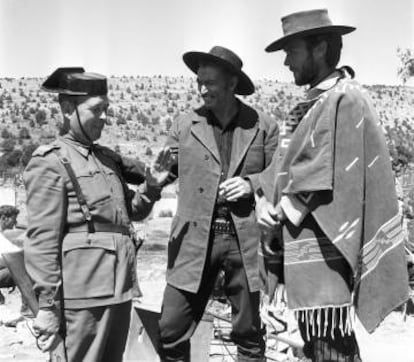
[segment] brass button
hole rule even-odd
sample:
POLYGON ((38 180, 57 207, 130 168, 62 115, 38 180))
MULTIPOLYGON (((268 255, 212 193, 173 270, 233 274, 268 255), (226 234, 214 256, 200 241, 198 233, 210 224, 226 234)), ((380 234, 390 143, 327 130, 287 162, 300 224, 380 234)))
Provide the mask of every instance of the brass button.
POLYGON ((200 194, 201 193, 205 192, 204 191, 204 190, 201 186, 199 189, 200 194))

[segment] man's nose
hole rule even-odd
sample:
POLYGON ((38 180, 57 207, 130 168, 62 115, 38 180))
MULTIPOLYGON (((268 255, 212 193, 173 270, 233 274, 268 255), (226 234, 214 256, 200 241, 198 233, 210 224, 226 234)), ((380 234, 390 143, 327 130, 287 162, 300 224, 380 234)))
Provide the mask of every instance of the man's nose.
POLYGON ((288 55, 286 55, 284 60, 284 64, 285 66, 289 66, 288 55))
POLYGON ((108 125, 109 124, 108 119, 107 112, 106 110, 102 112, 100 116, 100 119, 104 121, 106 125, 107 124, 108 125))
POLYGON ((203 95, 207 93, 208 91, 207 87, 205 85, 201 85, 200 88, 200 93, 203 95))

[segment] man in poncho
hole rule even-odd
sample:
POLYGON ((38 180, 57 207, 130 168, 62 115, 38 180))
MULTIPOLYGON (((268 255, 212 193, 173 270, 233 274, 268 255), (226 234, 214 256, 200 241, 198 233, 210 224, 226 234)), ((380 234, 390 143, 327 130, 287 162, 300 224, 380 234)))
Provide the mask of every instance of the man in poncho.
MULTIPOLYGON (((407 276, 402 241, 400 219, 389 155, 378 117, 365 91, 353 78, 354 72, 350 67, 337 68, 342 46, 342 36, 353 31, 354 27, 333 25, 326 10, 312 10, 292 14, 282 18, 284 36, 266 47, 267 52, 282 50, 286 52, 285 64, 293 72, 296 85, 309 85, 306 100, 300 103, 292 110, 281 128, 281 139, 271 166, 262 176, 262 187, 257 196, 257 216, 260 225, 269 232, 281 227, 283 238, 284 278, 287 294, 288 306, 296 312, 302 336, 305 342, 304 351, 306 356, 314 361, 360 361, 359 350, 352 327, 351 310, 355 309, 356 314, 368 331, 373 331, 384 317, 407 298, 407 276)), ((264 245, 264 250, 273 249, 276 245, 264 245)))

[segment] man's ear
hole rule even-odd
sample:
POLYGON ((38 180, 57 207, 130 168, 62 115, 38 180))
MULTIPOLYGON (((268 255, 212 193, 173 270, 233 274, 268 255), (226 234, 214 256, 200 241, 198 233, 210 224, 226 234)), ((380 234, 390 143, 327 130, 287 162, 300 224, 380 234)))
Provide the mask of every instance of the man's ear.
POLYGON ((231 76, 229 80, 229 85, 233 92, 235 92, 236 86, 237 88, 238 82, 239 80, 237 76, 231 76))
POLYGON ((327 43, 326 41, 322 41, 317 44, 317 45, 313 47, 312 51, 314 59, 317 60, 325 60, 325 58, 327 50, 327 43))
POLYGON ((71 116, 75 111, 75 107, 74 103, 68 100, 63 100, 60 104, 63 116, 64 116, 64 118, 71 116))

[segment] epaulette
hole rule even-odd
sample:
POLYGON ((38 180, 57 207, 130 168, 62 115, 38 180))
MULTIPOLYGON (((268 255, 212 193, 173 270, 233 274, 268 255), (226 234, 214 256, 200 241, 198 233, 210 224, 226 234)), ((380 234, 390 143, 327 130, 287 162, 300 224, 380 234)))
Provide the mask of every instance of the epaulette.
POLYGON ((42 145, 40 146, 33 152, 32 156, 39 156, 43 157, 44 156, 50 152, 55 149, 59 149, 60 147, 59 145, 55 143, 50 143, 52 144, 42 145))

